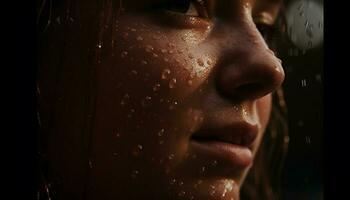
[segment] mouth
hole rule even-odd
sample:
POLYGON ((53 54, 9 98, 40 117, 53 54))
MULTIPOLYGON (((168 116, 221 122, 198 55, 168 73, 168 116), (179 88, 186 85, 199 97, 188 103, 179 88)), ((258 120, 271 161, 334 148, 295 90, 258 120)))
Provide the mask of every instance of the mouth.
POLYGON ((253 160, 253 155, 252 150, 253 144, 258 134, 258 129, 257 125, 252 125, 244 122, 240 122, 227 126, 223 127, 209 128, 201 129, 193 134, 191 137, 190 143, 195 151, 200 155, 204 155, 226 163, 232 168, 247 168, 252 164, 253 160))

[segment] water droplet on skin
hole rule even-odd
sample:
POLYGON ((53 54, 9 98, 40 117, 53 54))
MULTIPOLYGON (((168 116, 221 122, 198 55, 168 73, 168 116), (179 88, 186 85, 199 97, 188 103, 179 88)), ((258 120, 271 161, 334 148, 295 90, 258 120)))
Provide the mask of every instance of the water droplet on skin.
POLYGON ((168 79, 171 72, 169 69, 164 69, 162 73, 161 78, 164 80, 168 79))
POLYGON ((204 66, 204 62, 202 58, 198 58, 197 61, 198 65, 200 66, 204 66))
POLYGON ((137 75, 139 73, 135 70, 130 71, 133 73, 131 74, 137 75))
POLYGON ((143 107, 146 107, 150 105, 151 103, 151 97, 150 96, 146 96, 145 99, 143 99, 141 103, 143 107))
POLYGON ((216 160, 212 162, 212 166, 214 167, 217 166, 218 162, 216 160))
POLYGON ((134 170, 131 175, 131 176, 133 179, 137 178, 138 174, 139 176, 139 171, 138 170, 134 170))
POLYGON ((174 178, 170 180, 170 185, 174 185, 176 183, 176 179, 174 178))
POLYGON ((184 52, 182 49, 177 50, 178 53, 181 54, 184 52))
POLYGON ((173 54, 175 52, 173 50, 169 50, 168 52, 169 54, 173 54))
POLYGON ((166 62, 169 62, 169 59, 168 58, 164 58, 165 63, 166 62))
POLYGON ((180 186, 182 186, 184 184, 183 181, 181 181, 177 184, 180 186))
POLYGON ((215 195, 216 191, 215 190, 215 186, 211 185, 210 186, 210 195, 213 196, 215 195))
POLYGON ((205 173, 206 169, 205 165, 204 167, 203 165, 200 169, 200 173, 203 173, 201 174, 205 173))
POLYGON ((89 168, 92 169, 93 167, 93 163, 90 159, 89 161, 89 168))
POLYGON ((155 53, 153 53, 152 56, 156 58, 160 57, 155 53))
POLYGON ((147 65, 148 63, 148 62, 144 60, 140 62, 144 65, 147 65))
POLYGON ((139 35, 136 39, 138 40, 136 41, 143 41, 143 38, 140 36, 139 35))
POLYGON ((132 154, 135 156, 139 156, 139 155, 142 151, 143 150, 143 146, 141 145, 136 145, 138 146, 134 147, 132 154))
POLYGON ((165 130, 163 129, 162 129, 158 132, 158 136, 160 136, 160 137, 164 135, 165 130))
POLYGON ((132 32, 136 32, 136 29, 132 28, 131 30, 132 32))
POLYGON ((129 34, 130 33, 125 32, 122 37, 125 39, 128 38, 129 34))
POLYGON ((185 191, 182 191, 178 193, 178 196, 181 197, 185 196, 186 192, 185 194, 185 191))
POLYGON ((170 80, 169 83, 169 88, 171 88, 171 89, 175 87, 177 80, 174 78, 170 80))
POLYGON ((169 160, 172 160, 174 158, 174 154, 170 154, 168 157, 169 160))
POLYGON ((145 50, 147 52, 152 52, 154 50, 153 46, 149 45, 146 45, 145 50))
POLYGON ((175 44, 170 42, 169 44, 168 42, 168 47, 173 48, 175 47, 175 44))
POLYGON ((189 86, 192 86, 193 82, 192 80, 188 80, 187 83, 189 86))
POLYGON ((160 84, 157 84, 153 86, 153 90, 154 92, 159 91, 160 87, 160 84))
POLYGON ((167 50, 165 49, 161 49, 162 54, 163 53, 167 53, 167 50))
POLYGON ((212 62, 209 58, 207 61, 207 65, 211 65, 212 63, 212 62))
POLYGON ((127 51, 123 51, 121 54, 121 58, 125 58, 128 54, 128 52, 127 51))
POLYGON ((100 43, 96 46, 100 49, 102 48, 102 44, 100 43))
POLYGON ((191 53, 189 53, 188 56, 191 60, 192 59, 194 58, 194 55, 191 53))

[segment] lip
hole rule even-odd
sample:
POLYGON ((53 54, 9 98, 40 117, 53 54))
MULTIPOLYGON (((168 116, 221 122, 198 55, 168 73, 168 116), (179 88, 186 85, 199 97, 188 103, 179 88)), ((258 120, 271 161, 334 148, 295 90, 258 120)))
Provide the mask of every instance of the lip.
POLYGON ((253 125, 246 122, 239 122, 237 123, 231 123, 230 125, 218 127, 210 126, 212 127, 204 126, 198 131, 193 134, 191 138, 190 142, 195 151, 200 154, 223 161, 227 163, 232 167, 239 168, 244 168, 248 167, 252 164, 253 160, 253 155, 252 150, 253 144, 257 137, 258 133, 258 125, 253 125))

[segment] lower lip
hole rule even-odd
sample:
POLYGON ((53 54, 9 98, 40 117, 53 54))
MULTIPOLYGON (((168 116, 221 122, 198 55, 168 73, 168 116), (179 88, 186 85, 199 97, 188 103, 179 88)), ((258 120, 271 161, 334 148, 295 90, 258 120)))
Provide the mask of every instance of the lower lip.
POLYGON ((211 156, 209 157, 214 157, 219 160, 225 161, 231 164, 232 166, 237 167, 244 167, 242 168, 248 167, 252 164, 253 160, 253 157, 252 152, 249 148, 239 145, 224 142, 218 141, 200 141, 192 140, 191 142, 192 146, 195 150, 197 152, 200 154, 205 154, 211 156))

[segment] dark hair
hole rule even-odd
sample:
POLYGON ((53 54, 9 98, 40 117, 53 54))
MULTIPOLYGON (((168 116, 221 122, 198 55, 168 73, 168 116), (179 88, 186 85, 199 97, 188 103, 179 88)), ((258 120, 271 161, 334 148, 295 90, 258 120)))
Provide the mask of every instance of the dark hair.
MULTIPOLYGON (((116 17, 121 1, 73 0, 60 1, 46 0, 38 0, 38 19, 37 23, 38 31, 38 76, 38 101, 39 143, 38 152, 39 168, 38 199, 62 199, 60 192, 64 191, 72 197, 63 196, 63 199, 85 199, 84 195, 88 187, 89 145, 90 141, 91 121, 94 115, 93 111, 95 87, 94 78, 94 69, 100 52, 96 52, 96 45, 104 33, 98 31, 89 34, 90 27, 102 27, 110 17, 116 17), (61 137, 67 137, 68 142, 73 136, 72 132, 78 132, 80 137, 79 144, 71 142, 67 146, 67 150, 63 150, 53 156, 57 160, 47 159, 52 157, 50 149, 55 148, 47 146, 47 143, 61 137), (62 161, 63 155, 69 151, 76 161, 66 173, 73 176, 61 178, 60 171, 53 167, 58 160, 62 161), (79 58, 79 62, 85 62, 84 69, 80 68, 81 65, 74 65, 77 60, 69 53, 74 50, 74 44, 82 45, 78 34, 84 34, 90 38, 90 43, 84 45, 87 52, 75 52, 75 56, 79 58), (67 122, 63 121, 65 115, 75 115, 74 120, 67 122), (69 123, 68 128, 62 131, 60 127, 62 123, 69 123), (73 101, 74 97, 79 97, 81 101, 73 101), (113 16, 109 14, 112 8, 113 16)), ((241 190, 241 200, 270 200, 279 199, 282 166, 287 150, 289 140, 286 119, 286 107, 283 98, 283 93, 280 88, 273 95, 273 108, 270 122, 253 165, 241 190)))

